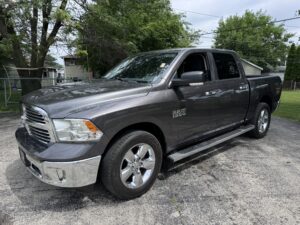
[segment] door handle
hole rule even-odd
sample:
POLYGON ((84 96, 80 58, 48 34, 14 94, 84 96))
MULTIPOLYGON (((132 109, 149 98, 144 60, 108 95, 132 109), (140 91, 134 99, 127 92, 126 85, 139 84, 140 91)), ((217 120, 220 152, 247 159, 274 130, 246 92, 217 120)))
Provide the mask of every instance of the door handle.
POLYGON ((212 95, 211 91, 206 91, 208 92, 205 92, 206 97, 207 96, 211 96, 212 95))
POLYGON ((244 90, 248 89, 248 84, 242 84, 239 86, 239 90, 244 90))
POLYGON ((216 95, 216 94, 221 92, 221 90, 217 89, 219 90, 206 91, 205 94, 207 96, 209 96, 216 95))

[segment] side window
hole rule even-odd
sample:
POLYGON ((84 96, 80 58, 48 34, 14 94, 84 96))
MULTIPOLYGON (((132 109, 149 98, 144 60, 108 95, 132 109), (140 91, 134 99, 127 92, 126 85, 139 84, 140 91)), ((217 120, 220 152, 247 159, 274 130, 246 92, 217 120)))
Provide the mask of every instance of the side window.
POLYGON ((213 53, 213 55, 217 69, 218 76, 220 80, 226 79, 239 78, 240 76, 239 72, 238 67, 233 56, 231 54, 217 53, 213 53))
POLYGON ((197 71, 202 71, 206 76, 205 80, 209 81, 210 80, 211 80, 210 76, 208 72, 208 68, 207 64, 206 55, 199 53, 193 53, 195 54, 190 54, 183 62, 178 69, 176 75, 177 78, 180 78, 182 73, 186 72, 197 71))

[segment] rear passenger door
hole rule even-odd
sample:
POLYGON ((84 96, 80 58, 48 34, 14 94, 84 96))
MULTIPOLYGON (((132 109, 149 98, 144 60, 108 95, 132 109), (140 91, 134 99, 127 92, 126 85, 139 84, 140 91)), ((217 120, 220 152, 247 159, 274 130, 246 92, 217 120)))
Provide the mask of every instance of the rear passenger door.
POLYGON ((218 102, 214 112, 213 112, 215 123, 215 127, 212 127, 212 129, 219 129, 223 127, 229 127, 237 124, 243 121, 245 117, 246 113, 248 109, 249 99, 249 86, 247 81, 243 75, 241 65, 238 65, 234 55, 230 53, 213 52, 212 55, 216 70, 216 78, 215 82, 216 86, 216 93, 210 93, 215 95, 218 102))

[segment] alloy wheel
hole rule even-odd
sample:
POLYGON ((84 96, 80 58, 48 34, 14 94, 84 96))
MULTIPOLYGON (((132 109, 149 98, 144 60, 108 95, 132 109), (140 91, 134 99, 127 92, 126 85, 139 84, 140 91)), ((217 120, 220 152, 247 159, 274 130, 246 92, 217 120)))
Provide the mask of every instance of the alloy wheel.
POLYGON ((155 154, 153 148, 149 145, 145 143, 141 143, 136 145, 129 149, 123 158, 121 164, 120 171, 120 175, 122 182, 125 186, 129 188, 134 189, 138 188, 144 185, 150 178, 154 170, 155 166, 155 154))
POLYGON ((269 120, 269 114, 268 110, 264 109, 262 109, 259 116, 258 121, 258 128, 260 133, 264 133, 266 130, 268 126, 269 120))

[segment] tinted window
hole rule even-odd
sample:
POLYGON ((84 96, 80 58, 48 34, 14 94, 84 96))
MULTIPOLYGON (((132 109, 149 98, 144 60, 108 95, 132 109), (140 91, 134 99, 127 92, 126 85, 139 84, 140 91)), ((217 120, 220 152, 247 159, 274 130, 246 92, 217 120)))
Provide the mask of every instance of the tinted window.
POLYGON ((186 58, 178 69, 177 72, 177 77, 180 77, 182 73, 187 72, 198 71, 202 71, 205 75, 206 73, 206 81, 211 80, 209 74, 207 70, 206 59, 205 55, 203 54, 195 53, 190 55, 186 58))
POLYGON ((236 78, 240 77, 239 71, 236 63, 232 55, 230 54, 217 53, 213 53, 213 55, 217 69, 219 79, 221 80, 224 79, 229 79, 236 78))

